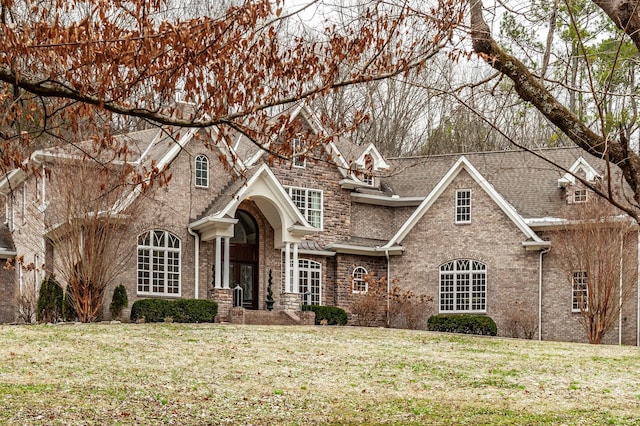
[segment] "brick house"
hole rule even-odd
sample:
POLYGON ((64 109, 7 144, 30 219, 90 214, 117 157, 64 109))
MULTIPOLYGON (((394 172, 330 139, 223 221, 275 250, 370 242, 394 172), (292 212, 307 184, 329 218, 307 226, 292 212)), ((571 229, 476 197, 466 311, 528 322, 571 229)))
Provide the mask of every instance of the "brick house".
MULTIPOLYGON (((385 159, 373 145, 358 146, 340 138, 314 151, 314 161, 294 156, 290 162, 272 163, 259 148, 240 137, 230 147, 217 145, 195 130, 171 133, 153 128, 120 136, 134 154, 127 161, 138 166, 170 166, 172 178, 167 186, 154 190, 144 214, 131 218, 139 231, 129 236, 129 258, 118 281, 126 286, 130 304, 143 297, 210 298, 219 302, 219 320, 228 320, 234 286, 243 289, 242 307, 251 310, 266 310, 267 285, 271 274, 276 311, 297 311, 303 303, 339 306, 350 312, 354 298, 370 290, 364 276, 374 276, 405 289, 434 297, 428 313, 466 312, 490 315, 496 322, 500 335, 509 336, 515 319, 529 322, 531 337, 546 340, 586 341, 575 307, 576 289, 561 270, 562 260, 553 249, 552 233, 566 223, 565 210, 586 201, 592 196, 571 174, 582 174, 588 181, 602 178, 604 171, 601 161, 575 148, 546 149, 543 153, 571 173, 559 169, 524 151, 512 151, 385 159)), ((0 236, 0 257, 32 259, 37 268, 27 278, 22 271, 2 271, 1 280, 0 321, 16 321, 16 299, 29 279, 37 283, 55 260, 55 247, 50 247, 42 230, 47 208, 47 172, 37 175, 16 169, 0 181, 0 191, 6 198, 6 220, 0 236)), ((635 255, 636 263, 626 266, 636 282, 615 327, 608 333, 606 343, 639 344, 638 233, 628 234, 624 250, 635 255)), ((324 131, 316 118, 305 109, 297 106, 290 118, 318 132, 324 131)), ((35 152, 31 159, 44 168, 53 168, 62 151, 35 152)), ((108 288, 105 303, 108 307, 113 288, 108 288)))

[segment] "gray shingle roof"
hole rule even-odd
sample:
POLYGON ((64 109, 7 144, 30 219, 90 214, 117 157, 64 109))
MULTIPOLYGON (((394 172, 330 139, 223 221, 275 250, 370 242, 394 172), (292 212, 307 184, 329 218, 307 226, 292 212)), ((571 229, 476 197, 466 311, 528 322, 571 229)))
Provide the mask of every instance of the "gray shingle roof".
MULTIPOLYGON (((463 154, 491 185, 525 218, 557 217, 566 205, 565 192, 558 185, 558 181, 566 172, 526 151, 519 150, 463 154)), ((405 197, 425 197, 432 190, 462 154, 451 154, 426 157, 397 158, 389 160, 391 170, 388 176, 383 179, 383 184, 388 185, 395 194, 405 197)), ((580 149, 571 147, 567 148, 544 149, 537 152, 568 170, 580 156, 604 176, 604 162, 580 149)))

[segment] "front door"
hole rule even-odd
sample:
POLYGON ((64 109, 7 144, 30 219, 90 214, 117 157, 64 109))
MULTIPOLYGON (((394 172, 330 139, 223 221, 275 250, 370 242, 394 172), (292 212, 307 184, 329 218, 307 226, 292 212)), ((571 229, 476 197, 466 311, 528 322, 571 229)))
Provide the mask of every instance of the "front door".
POLYGON ((246 309, 258 309, 258 291, 257 264, 252 262, 232 261, 230 263, 230 281, 233 288, 235 288, 237 284, 243 289, 243 295, 242 306, 246 309))
POLYGON ((229 277, 231 287, 234 288, 238 285, 243 289, 243 297, 242 306, 246 309, 258 309, 259 305, 259 294, 258 271, 259 270, 258 231, 257 225, 255 221, 247 211, 239 210, 235 213, 238 221, 234 227, 234 236, 231 240, 230 247, 229 277))

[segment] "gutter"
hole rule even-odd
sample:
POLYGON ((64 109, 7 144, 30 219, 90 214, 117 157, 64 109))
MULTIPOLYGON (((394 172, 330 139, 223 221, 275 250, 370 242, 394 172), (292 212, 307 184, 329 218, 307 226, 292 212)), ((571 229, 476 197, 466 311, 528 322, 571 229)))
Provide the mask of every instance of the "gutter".
POLYGON ((391 207, 418 206, 424 201, 425 197, 401 197, 396 195, 390 196, 392 197, 370 194, 358 193, 352 192, 351 197, 352 201, 357 203, 391 207))

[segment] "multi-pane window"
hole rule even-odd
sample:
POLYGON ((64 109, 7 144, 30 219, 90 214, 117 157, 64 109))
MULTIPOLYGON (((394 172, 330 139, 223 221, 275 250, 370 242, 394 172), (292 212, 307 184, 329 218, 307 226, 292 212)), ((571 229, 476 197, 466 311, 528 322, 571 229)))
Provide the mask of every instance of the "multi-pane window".
POLYGON ((300 154, 303 150, 302 142, 300 138, 296 136, 292 142, 293 160, 293 164, 295 167, 304 168, 306 167, 306 159, 300 154))
POLYGON ((298 274, 299 272, 299 291, 303 296, 303 303, 311 305, 320 305, 321 299, 321 264, 312 260, 304 259, 299 259, 298 274))
POLYGON ((352 289, 353 293, 366 293, 368 290, 368 284, 366 280, 367 270, 363 267, 359 267, 361 266, 355 268, 352 274, 352 289))
POLYGON ((471 223, 471 190, 466 189, 464 190, 456 190, 456 212, 455 223, 471 223))
POLYGON ((579 189, 574 191, 574 200, 573 198, 574 203, 583 203, 588 201, 588 193, 586 189, 579 189))
POLYGON ((588 309, 588 288, 587 271, 576 271, 573 273, 572 288, 572 312, 578 312, 588 309))
POLYGON ((180 241, 178 237, 166 231, 158 230, 152 230, 138 236, 137 255, 137 293, 145 295, 169 295, 180 296, 180 241))
POLYGON ((323 197, 322 192, 323 191, 305 188, 289 187, 288 192, 293 202, 311 225, 317 228, 322 228, 322 223, 323 197))
POLYGON ((445 312, 486 312, 486 291, 487 287, 486 272, 486 266, 484 263, 467 259, 460 259, 451 261, 440 266, 440 311, 445 312))
POLYGON ((195 159, 195 187, 208 187, 209 167, 209 162, 207 157, 203 155, 198 155, 195 159))

